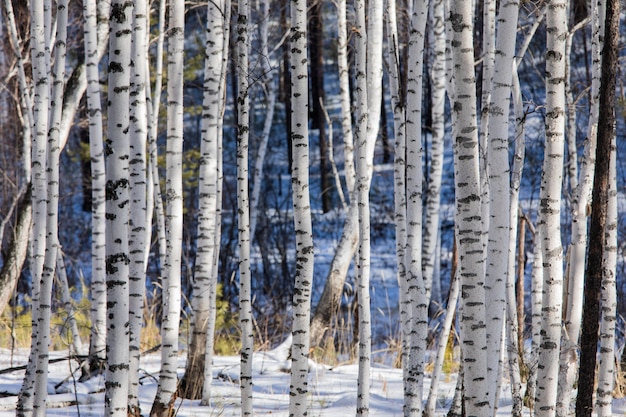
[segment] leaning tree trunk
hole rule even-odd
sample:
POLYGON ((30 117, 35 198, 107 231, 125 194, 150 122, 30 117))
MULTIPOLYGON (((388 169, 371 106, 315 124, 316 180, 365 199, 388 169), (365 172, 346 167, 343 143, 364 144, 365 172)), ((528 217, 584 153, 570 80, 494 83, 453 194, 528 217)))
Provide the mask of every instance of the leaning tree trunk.
POLYGON ((293 340, 291 354, 292 361, 289 412, 290 417, 306 416, 308 401, 308 380, 309 330, 311 291, 314 267, 314 251, 309 190, 308 98, 307 51, 307 0, 295 0, 290 4, 291 12, 291 36, 290 40, 291 52, 291 127, 292 159, 291 163, 292 173, 293 212, 296 237, 296 272, 293 299, 293 315, 292 334, 293 340))
POLYGON ((559 355, 561 343, 561 323, 563 276, 563 254, 560 223, 563 161, 564 156, 565 102, 564 80, 565 76, 565 40, 567 32, 567 2, 559 0, 553 0, 547 4, 546 97, 546 140, 541 184, 540 203, 540 219, 539 228, 542 241, 543 261, 543 309, 541 330, 542 334, 539 355, 536 400, 536 417, 553 416, 556 410, 559 364, 559 355))
POLYGON ((184 0, 175 0, 170 3, 169 14, 167 109, 166 179, 166 221, 167 249, 164 268, 164 304, 161 331, 161 370, 155 399, 150 413, 151 417, 164 417, 173 412, 174 403, 178 382, 177 372, 178 362, 179 325, 181 311, 181 274, 183 215, 182 161, 183 147, 183 66, 184 44, 184 0))

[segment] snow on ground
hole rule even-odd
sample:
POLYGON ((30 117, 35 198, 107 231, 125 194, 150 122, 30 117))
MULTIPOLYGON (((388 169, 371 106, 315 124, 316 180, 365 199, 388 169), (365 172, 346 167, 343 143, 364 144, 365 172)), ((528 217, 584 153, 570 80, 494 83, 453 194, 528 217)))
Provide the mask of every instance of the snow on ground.
MULTIPOLYGON (((101 376, 84 383, 71 379, 68 360, 51 364, 47 416, 97 417, 103 415, 104 405, 104 380, 101 376), (53 388, 62 381, 61 386, 53 388)), ((309 416, 332 417, 355 414, 356 403, 356 383, 358 366, 354 364, 341 365, 333 368, 312 363, 310 377, 309 416)), ((254 407, 256 416, 288 416, 289 394, 289 375, 286 371, 289 364, 284 358, 284 350, 277 349, 270 352, 256 352, 254 364, 254 407)), ((199 401, 177 400, 177 416, 183 417, 202 416, 239 416, 241 412, 239 387, 237 380, 239 372, 239 357, 215 357, 213 372, 213 397, 210 407, 199 406, 199 401)), ((402 370, 375 366, 372 370, 372 380, 370 416, 402 416, 402 370)), ((158 373, 160 356, 152 353, 142 359, 140 396, 144 415, 148 413, 156 391, 156 377, 158 373)), ((456 375, 447 375, 438 389, 438 415, 445 415, 454 392, 456 375)), ((0 373, 0 393, 18 393, 23 375, 23 370, 10 373, 0 373)), ((22 351, 14 355, 11 363, 11 352, 0 348, 0 370, 25 364, 28 352, 22 351)), ((0 417, 14 416, 16 396, 0 398, 0 417)), ((506 389, 501 396, 498 416, 510 416, 510 393, 506 389)), ((626 403, 622 400, 615 400, 614 415, 625 415, 626 403)), ((55 352, 50 358, 64 358, 68 352, 55 352)), ((180 359, 180 374, 184 369, 184 358, 180 359)), ((426 379, 425 396, 430 380, 426 379)))

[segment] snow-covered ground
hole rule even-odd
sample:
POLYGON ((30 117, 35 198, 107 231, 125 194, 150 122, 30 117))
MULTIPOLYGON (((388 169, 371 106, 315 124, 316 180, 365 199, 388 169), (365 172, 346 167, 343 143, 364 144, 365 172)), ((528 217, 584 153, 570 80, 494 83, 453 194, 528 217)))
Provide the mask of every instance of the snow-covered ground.
MULTIPOLYGON (((104 411, 104 380, 101 376, 81 384, 71 377, 70 367, 75 368, 75 364, 67 360, 51 364, 47 417, 63 416, 90 417, 102 416, 104 411)), ((356 405, 357 375, 357 364, 349 364, 333 367, 312 364, 310 375, 309 416, 332 417, 354 414, 356 405)), ((256 352, 254 364, 254 407, 256 416, 288 416, 289 396, 289 384, 288 363, 285 359, 285 351, 280 347, 270 352, 256 352)), ((199 401, 177 400, 177 416, 183 417, 200 416, 237 416, 241 414, 238 381, 239 357, 215 357, 211 407, 200 406, 199 401)), ((372 372, 370 416, 402 416, 402 379, 401 370, 374 365, 372 372)), ((140 394, 143 414, 147 415, 156 391, 156 378, 159 367, 159 354, 152 354, 144 357, 142 361, 140 394)), ((438 415, 445 415, 454 392, 456 375, 446 375, 438 388, 438 415)), ((16 393, 20 388, 23 370, 10 373, 0 373, 0 393, 16 393)), ((0 370, 25 364, 27 357, 27 351, 14 352, 11 363, 11 352, 0 348, 0 370)), ((16 396, 0 397, 0 417, 15 416, 16 396)), ((511 405, 510 394, 506 388, 501 397, 498 416, 510 415, 511 405)), ((622 400, 615 400, 614 415, 626 415, 626 403, 622 400)), ((67 357, 67 352, 55 352, 51 358, 67 357)), ((184 358, 180 359, 180 374, 184 369, 184 358)), ((430 382, 427 377, 425 387, 425 395, 430 382)))

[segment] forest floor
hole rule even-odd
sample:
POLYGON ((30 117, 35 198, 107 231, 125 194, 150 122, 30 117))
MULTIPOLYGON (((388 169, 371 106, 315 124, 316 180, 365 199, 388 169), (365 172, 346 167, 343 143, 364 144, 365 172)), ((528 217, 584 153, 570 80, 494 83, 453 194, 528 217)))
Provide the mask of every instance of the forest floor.
MULTIPOLYGON (((81 384, 71 376, 70 367, 75 368, 76 364, 67 360, 51 364, 47 417, 63 416, 88 417, 102 416, 104 412, 104 377, 98 377, 81 384)), ((309 383, 310 395, 309 416, 332 417, 355 414, 357 387, 357 364, 351 364, 329 367, 312 363, 309 383)), ((285 359, 285 351, 283 346, 269 352, 256 352, 254 360, 254 408, 256 416, 288 416, 290 378, 287 369, 289 364, 285 359)), ((181 417, 204 416, 237 416, 241 415, 239 386, 237 379, 239 374, 239 357, 215 357, 213 372, 211 407, 200 406, 199 401, 177 400, 176 415, 181 417)), ((402 416, 402 371, 398 369, 376 365, 372 368, 370 416, 402 416)), ((143 414, 147 415, 156 391, 160 357, 158 353, 144 356, 142 360, 140 395, 143 414)), ((0 373, 0 417, 15 415, 16 395, 21 385, 24 371, 16 371, 9 373, 0 373)), ((454 393, 456 374, 445 375, 438 389, 438 415, 445 416, 454 393)), ((0 370, 25 364, 27 360, 27 351, 13 352, 0 348, 0 370)), ((500 399, 498 416, 509 416, 511 411, 510 392, 506 386, 500 399)), ((614 415, 626 415, 626 400, 615 400, 613 407, 614 415)), ((65 357, 68 352, 55 352, 51 357, 65 357)), ((180 357, 180 373, 184 372, 184 357, 180 357)), ((425 378, 425 396, 428 391, 430 380, 425 378)), ((524 415, 530 415, 527 409, 524 415)))

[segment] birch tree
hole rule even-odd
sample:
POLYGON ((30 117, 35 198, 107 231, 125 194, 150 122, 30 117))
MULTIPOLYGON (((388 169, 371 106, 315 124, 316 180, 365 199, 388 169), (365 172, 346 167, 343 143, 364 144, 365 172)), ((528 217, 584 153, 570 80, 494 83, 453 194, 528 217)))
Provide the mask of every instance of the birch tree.
POLYGON ((598 417, 608 417, 613 415, 612 410, 613 394, 615 379, 615 355, 617 304, 616 282, 617 242, 618 217, 617 200, 616 149, 614 136, 611 145, 611 151, 609 163, 609 174, 607 213, 605 236, 606 241, 605 246, 602 283, 600 333, 598 380, 596 396, 596 409, 598 417))
MULTIPOLYGON (((572 208, 571 241, 568 252, 567 297, 566 301, 567 305, 565 321, 565 328, 560 357, 560 371, 559 380, 563 382, 559 392, 558 405, 560 413, 567 413, 570 407, 571 391, 576 381, 578 358, 578 352, 577 347, 579 343, 583 304, 585 257, 588 245, 588 208, 591 202, 591 194, 594 178, 595 157, 599 111, 599 100, 601 53, 603 42, 604 30, 605 0, 591 2, 592 28, 592 73, 589 109, 589 119, 586 139, 584 145, 579 178, 575 180, 576 188, 572 188, 573 195, 572 208)), ((570 165, 575 165, 575 161, 570 161, 570 165)), ((568 133, 575 136, 573 132, 568 133)))
POLYGON ((371 157, 379 128, 382 87, 382 70, 383 6, 382 1, 374 0, 366 4, 360 1, 355 2, 355 28, 356 32, 355 53, 356 85, 356 112, 357 120, 355 134, 356 145, 357 203, 359 239, 357 270, 357 296, 358 300, 359 334, 358 348, 359 364, 356 413, 363 416, 369 415, 370 364, 371 356, 371 320, 369 287, 370 277, 370 224, 369 193, 373 168, 371 157), (368 21, 365 19, 367 6, 368 21))
POLYGON ((476 95, 473 65, 473 53, 472 34, 473 30, 471 2, 457 1, 450 3, 451 46, 452 50, 452 82, 455 87, 452 101, 453 133, 454 144, 456 233, 459 238, 459 270, 462 296, 460 324, 461 328, 464 381, 464 402, 468 416, 490 415, 494 405, 489 402, 489 386, 483 372, 487 367, 487 342, 486 338, 484 272, 485 259, 484 255, 479 162, 478 135, 476 120, 476 95))
POLYGON ((184 398, 199 399, 208 404, 210 397, 211 361, 206 359, 212 357, 214 331, 216 312, 217 277, 215 261, 218 253, 220 240, 217 232, 219 223, 218 204, 219 171, 218 162, 221 152, 218 145, 224 97, 222 86, 225 75, 221 64, 227 55, 225 40, 225 26, 228 21, 225 1, 207 2, 207 18, 206 27, 203 107, 200 150, 201 156, 199 167, 199 204, 197 249, 192 288, 192 333, 185 373, 180 383, 179 392, 184 398))
POLYGON ((237 104, 237 185, 238 229, 239 271, 240 290, 239 295, 239 320, 242 336, 242 345, 240 355, 240 384, 242 403, 242 416, 253 416, 252 370, 254 341, 253 336, 252 296, 251 285, 250 256, 250 218, 248 169, 250 120, 249 113, 249 87, 248 76, 249 44, 248 31, 249 5, 247 0, 239 0, 238 7, 237 30, 237 77, 238 81, 237 104))
POLYGON ((591 217, 589 233, 589 248, 585 273, 584 309, 582 319, 581 339, 580 344, 581 350, 578 393, 576 403, 576 416, 591 417, 594 407, 593 399, 596 370, 601 286, 604 275, 612 273, 606 267, 606 239, 609 184, 609 171, 612 144, 615 133, 615 123, 616 77, 618 66, 618 54, 620 3, 613 0, 606 0, 606 20, 604 46, 602 52, 600 99, 603 108, 599 116, 596 155, 596 160, 604 162, 595 164, 591 217))
POLYGON ((166 223, 167 245, 163 279, 164 303, 161 331, 161 369, 156 396, 150 413, 151 417, 160 417, 169 416, 173 408, 178 381, 177 372, 178 359, 179 325, 181 310, 181 271, 183 216, 182 164, 183 142, 183 66, 184 44, 184 2, 180 0, 170 2, 169 9, 167 111, 166 180, 166 223))
POLYGON ((432 122, 431 151, 426 200, 422 250, 422 273, 425 285, 434 299, 435 304, 440 301, 433 292, 434 279, 438 279, 434 275, 438 249, 437 245, 440 225, 440 196, 443 166, 445 123, 445 40, 444 9, 443 0, 438 0, 430 3, 430 12, 434 42, 434 59, 430 76, 432 85, 431 90, 431 99, 432 103, 431 112, 432 122))
POLYGON ((44 1, 32 1, 30 11, 31 17, 30 46, 34 86, 33 93, 33 137, 31 162, 32 204, 33 213, 30 252, 30 267, 32 279, 32 302, 33 308, 31 353, 23 384, 18 398, 17 415, 29 416, 34 414, 34 397, 36 362, 38 354, 37 334, 39 326, 37 305, 39 305, 40 287, 42 276, 45 251, 45 235, 47 202, 46 183, 46 142, 49 119, 48 107, 49 103, 49 76, 47 68, 49 57, 49 51, 46 47, 46 40, 49 29, 45 24, 44 9, 44 1))
POLYGON ((293 312, 291 360, 292 358, 289 413, 290 417, 305 416, 307 411, 309 334, 311 291, 314 267, 314 252, 309 187, 308 99, 307 38, 307 0, 296 0, 290 3, 291 29, 290 43, 291 49, 290 63, 291 67, 291 118, 292 168, 292 191, 294 224, 296 237, 296 272, 293 299, 293 312))
POLYGON ((105 416, 127 416, 129 374, 129 351, 120 347, 129 345, 129 281, 129 205, 130 198, 129 167, 130 152, 129 139, 129 112, 130 104, 132 10, 132 4, 121 0, 111 2, 111 14, 110 18, 111 34, 109 43, 110 57, 108 68, 108 107, 106 162, 106 276, 107 319, 106 344, 107 357, 105 403, 105 416))
POLYGON ((341 121, 343 137, 344 166, 345 178, 348 193, 350 196, 354 188, 356 176, 354 162, 354 143, 352 127, 352 117, 350 91, 348 56, 348 34, 346 14, 346 0, 339 0, 336 2, 337 10, 337 61, 339 77, 339 83, 341 102, 341 121))
POLYGON ((93 0, 87 0, 83 3, 85 51, 87 86, 86 95, 89 119, 90 159, 92 179, 91 187, 92 193, 92 235, 91 258, 92 274, 90 286, 91 301, 90 310, 91 326, 90 330, 89 363, 80 379, 84 380, 101 371, 105 360, 106 336, 106 310, 105 231, 105 191, 106 187, 102 111, 100 92, 100 80, 98 68, 98 33, 94 30, 97 22, 97 2, 93 0))
POLYGON ((427 299, 427 291, 422 273, 422 204, 423 171, 422 160, 423 156, 422 141, 422 91, 424 42, 428 10, 427 1, 415 0, 412 6, 408 50, 408 62, 406 83, 406 208, 407 236, 405 258, 405 265, 410 311, 408 327, 408 359, 405 383, 405 416, 416 416, 422 414, 422 400, 424 364, 428 328, 427 299))
POLYGON ((543 293, 541 339, 538 367, 536 401, 536 413, 537 417, 554 416, 556 409, 559 363, 558 359, 561 342, 561 323, 563 279, 561 231, 560 222, 565 120, 564 116, 565 106, 564 80, 565 76, 565 40, 567 32, 567 2, 554 0, 547 4, 546 24, 547 28, 546 69, 546 92, 545 147, 541 181, 539 223, 539 228, 542 241, 543 263, 543 293))
POLYGON ((36 337, 37 351, 37 360, 34 390, 34 416, 42 416, 46 414, 47 385, 48 381, 48 360, 50 340, 51 305, 51 295, 57 261, 57 252, 59 245, 58 236, 59 194, 59 170, 60 148, 59 139, 64 85, 65 81, 66 44, 68 20, 67 1, 57 1, 56 20, 56 32, 54 48, 54 60, 50 74, 51 92, 49 107, 50 113, 48 123, 46 158, 46 177, 47 203, 45 247, 45 252, 43 268, 39 290, 38 304, 34 304, 38 311, 36 315, 38 321, 36 337))
POLYGON ((129 138, 130 148, 129 175, 131 196, 130 200, 129 237, 129 342, 130 359, 129 368, 129 415, 140 416, 138 371, 140 358, 140 340, 143 321, 143 303, 145 290, 147 250, 151 235, 148 231, 147 200, 147 171, 146 154, 148 127, 146 85, 149 81, 147 56, 148 48, 148 3, 143 0, 135 0, 133 12, 132 55, 132 69, 130 89, 130 125, 129 138))
POLYGON ((514 58, 519 7, 519 1, 505 1, 500 3, 498 11, 498 29, 495 48, 495 61, 489 107, 489 126, 487 134, 487 169, 489 181, 489 220, 487 250, 488 256, 485 275, 486 301, 489 306, 487 320, 488 356, 490 360, 488 378, 491 384, 489 391, 492 396, 490 402, 497 408, 494 396, 498 379, 497 375, 499 367, 498 363, 506 305, 506 279, 508 270, 509 250, 506 244, 510 242, 510 181, 509 152, 509 120, 512 84, 512 62, 514 58))

